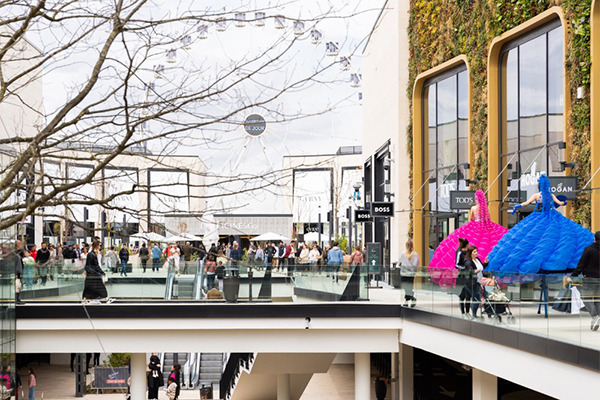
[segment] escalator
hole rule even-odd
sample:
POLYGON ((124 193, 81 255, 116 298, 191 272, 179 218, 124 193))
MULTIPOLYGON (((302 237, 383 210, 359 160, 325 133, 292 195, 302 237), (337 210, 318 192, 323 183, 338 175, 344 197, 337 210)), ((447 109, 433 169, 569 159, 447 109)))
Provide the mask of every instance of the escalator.
POLYGON ((176 275, 171 266, 169 269, 165 286, 165 300, 182 299, 202 299, 202 289, 201 284, 203 280, 203 274, 200 262, 197 262, 191 274, 184 274, 176 275))
POLYGON ((173 365, 177 364, 181 365, 181 390, 194 389, 201 386, 201 384, 213 384, 213 387, 217 387, 222 375, 223 361, 223 353, 162 353, 160 357, 161 359, 162 371, 165 382, 167 381, 172 369, 173 365))

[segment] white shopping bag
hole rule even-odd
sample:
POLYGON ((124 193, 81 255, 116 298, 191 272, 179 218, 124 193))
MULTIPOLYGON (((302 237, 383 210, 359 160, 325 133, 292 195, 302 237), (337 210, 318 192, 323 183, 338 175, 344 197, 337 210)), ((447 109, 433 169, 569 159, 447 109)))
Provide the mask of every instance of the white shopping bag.
POLYGON ((571 314, 580 314, 580 309, 584 307, 583 300, 582 302, 581 296, 578 290, 575 286, 572 286, 571 291, 571 314))

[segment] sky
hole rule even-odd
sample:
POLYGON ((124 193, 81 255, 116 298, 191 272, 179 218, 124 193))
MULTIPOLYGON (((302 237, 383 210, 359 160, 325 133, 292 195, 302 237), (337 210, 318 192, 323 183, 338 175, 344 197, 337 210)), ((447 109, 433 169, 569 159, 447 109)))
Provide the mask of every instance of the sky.
MULTIPOLYGON (((159 89, 180 84, 181 71, 202 71, 198 76, 207 80, 230 66, 232 62, 239 63, 252 57, 278 42, 276 50, 280 50, 294 39, 292 20, 296 18, 310 19, 322 14, 328 6, 337 10, 315 24, 324 36, 319 44, 310 43, 309 32, 304 33, 274 68, 241 86, 238 91, 221 101, 207 105, 207 113, 219 114, 272 94, 287 82, 301 79, 319 68, 340 60, 344 56, 352 54, 350 71, 343 71, 336 65, 319 75, 318 82, 311 82, 283 95, 268 106, 269 110, 257 108, 236 115, 225 124, 212 126, 191 134, 183 143, 169 144, 175 154, 198 155, 204 162, 210 173, 232 175, 243 173, 263 174, 272 169, 281 169, 283 155, 316 154, 333 154, 341 146, 360 145, 362 133, 361 108, 358 96, 362 89, 350 86, 350 74, 361 74, 362 51, 369 33, 385 0, 301 0, 247 0, 190 2, 186 0, 176 1, 155 1, 147 13, 154 18, 168 17, 180 14, 181 10, 192 10, 205 13, 224 12, 229 18, 236 12, 246 12, 247 18, 253 18, 255 9, 265 8, 267 18, 263 27, 248 22, 245 27, 236 27, 231 21, 224 32, 217 32, 215 23, 208 23, 207 39, 199 39, 194 27, 183 24, 173 24, 168 32, 158 32, 175 38, 190 33, 192 40, 189 46, 171 45, 177 52, 176 63, 167 63, 166 48, 157 48, 155 55, 148 60, 148 72, 143 79, 155 82, 159 89), (254 138, 249 140, 240 123, 247 116, 256 113, 262 115, 267 121, 266 131, 259 140, 254 138), (274 110, 290 115, 317 115, 281 123, 272 121, 278 118, 274 110), (339 42, 340 50, 338 57, 326 57, 326 42, 339 42), (151 68, 157 64, 163 64, 168 68, 162 80, 155 79, 151 68), (285 29, 275 29, 274 16, 279 14, 288 17, 285 29), (209 146, 201 138, 212 138, 215 142, 209 146), (330 109, 327 113, 320 114, 323 109, 330 109)), ((53 111, 72 95, 70 90, 85 80, 86 75, 79 72, 78 65, 86 65, 88 53, 71 55, 68 65, 51 70, 44 79, 44 104, 47 112, 53 111)), ((284 199, 277 195, 277 190, 221 199, 219 206, 237 213, 279 212, 283 210, 284 199)), ((34 32, 29 33, 29 39, 43 48, 51 39, 34 32)), ((162 129, 154 122, 149 122, 147 129, 162 129)), ((167 144, 157 142, 152 145, 158 151, 167 144)), ((311 26, 307 21, 305 29, 310 30, 311 26)))

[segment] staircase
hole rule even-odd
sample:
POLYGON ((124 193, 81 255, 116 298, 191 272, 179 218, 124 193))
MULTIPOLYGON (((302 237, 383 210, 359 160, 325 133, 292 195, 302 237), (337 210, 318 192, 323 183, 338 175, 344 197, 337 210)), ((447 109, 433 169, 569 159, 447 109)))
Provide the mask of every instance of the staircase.
MULTIPOLYGON (((190 299, 194 298, 194 282, 195 276, 186 276, 184 277, 176 277, 173 284, 173 298, 182 299, 190 299)), ((178 363, 183 365, 181 362, 178 363)))
POLYGON ((213 383, 213 386, 215 389, 219 387, 219 383, 221 379, 222 375, 223 367, 223 353, 202 353, 200 360, 200 372, 199 376, 198 387, 201 387, 202 384, 213 383))

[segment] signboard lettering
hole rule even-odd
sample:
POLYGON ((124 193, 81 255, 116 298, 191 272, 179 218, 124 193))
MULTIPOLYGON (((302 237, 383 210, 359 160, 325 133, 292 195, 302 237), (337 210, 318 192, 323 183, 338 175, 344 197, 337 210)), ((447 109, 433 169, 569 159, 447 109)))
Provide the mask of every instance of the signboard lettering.
POLYGON ((475 191, 450 191, 450 208, 456 210, 466 210, 471 208, 476 203, 475 198, 475 191))
POLYGON ((578 177, 549 177, 552 193, 555 195, 562 195, 566 196, 568 200, 576 200, 578 181, 578 177))
POLYGON ((371 222, 373 219, 370 210, 355 210, 354 219, 355 222, 358 223, 367 222, 371 222))
POLYGON ((371 205, 371 215, 374 217, 394 217, 394 202, 373 202, 371 205))

